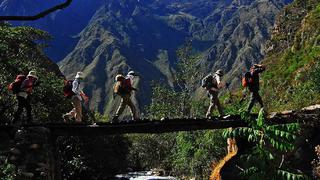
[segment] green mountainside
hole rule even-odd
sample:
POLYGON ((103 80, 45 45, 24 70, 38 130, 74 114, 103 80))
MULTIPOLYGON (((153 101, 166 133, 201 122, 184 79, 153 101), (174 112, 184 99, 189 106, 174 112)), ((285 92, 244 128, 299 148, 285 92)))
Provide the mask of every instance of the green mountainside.
POLYGON ((115 1, 109 0, 95 14, 88 25, 80 34, 79 40, 75 48, 59 65, 62 71, 68 78, 72 78, 78 70, 82 70, 87 74, 86 90, 91 97, 90 108, 106 114, 112 114, 119 99, 112 99, 112 87, 116 73, 125 73, 132 69, 140 74, 137 86, 139 90, 134 102, 139 105, 141 110, 150 103, 151 87, 151 81, 159 81, 174 87, 177 79, 174 74, 177 61, 176 50, 191 39, 194 53, 198 53, 201 58, 199 62, 199 70, 204 75, 218 68, 223 68, 227 73, 227 81, 230 81, 233 87, 238 87, 239 77, 245 69, 253 63, 259 62, 264 56, 264 44, 269 37, 276 15, 288 1, 239 1, 235 0, 223 1, 219 0, 211 1, 204 0, 188 1, 139 1, 131 0, 115 1))
POLYGON ((320 34, 319 30, 320 16, 320 2, 316 0, 310 0, 306 1, 296 1, 284 9, 278 17, 273 32, 272 38, 268 44, 268 50, 266 58, 262 61, 267 65, 267 70, 263 76, 263 92, 269 111, 299 108, 320 102, 319 89, 319 77, 320 68, 319 64, 320 52, 320 34))

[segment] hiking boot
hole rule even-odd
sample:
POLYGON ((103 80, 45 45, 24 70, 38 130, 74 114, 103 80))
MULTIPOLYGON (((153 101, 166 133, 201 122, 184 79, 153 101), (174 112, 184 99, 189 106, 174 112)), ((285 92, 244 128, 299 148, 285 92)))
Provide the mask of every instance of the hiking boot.
POLYGON ((111 120, 110 122, 113 123, 118 123, 119 121, 118 116, 114 116, 111 120))
POLYGON ((63 122, 66 123, 67 123, 67 122, 69 119, 67 114, 65 114, 61 117, 63 118, 63 122))
POLYGON ((227 119, 232 116, 230 115, 222 115, 224 116, 219 116, 223 119, 227 119))

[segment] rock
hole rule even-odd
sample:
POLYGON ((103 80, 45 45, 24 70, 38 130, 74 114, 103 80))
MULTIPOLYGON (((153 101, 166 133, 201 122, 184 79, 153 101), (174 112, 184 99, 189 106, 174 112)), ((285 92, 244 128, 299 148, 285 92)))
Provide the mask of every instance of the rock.
POLYGON ((41 146, 38 144, 32 144, 28 147, 32 150, 36 150, 40 148, 41 146))
POLYGON ((18 160, 18 157, 14 155, 10 156, 9 157, 9 162, 12 162, 10 163, 15 162, 18 160))
POLYGON ((268 115, 268 119, 271 119, 275 117, 278 113, 276 112, 272 112, 268 115))
POLYGON ((41 163, 37 163, 37 166, 47 168, 47 164, 40 162, 41 163))
POLYGON ((279 114, 284 115, 289 115, 294 113, 296 111, 292 110, 285 110, 287 111, 283 111, 279 114))
POLYGON ((10 154, 11 153, 15 155, 20 155, 21 153, 21 151, 19 149, 15 148, 11 148, 10 150, 10 154))
POLYGON ((302 111, 311 111, 320 110, 320 104, 316 104, 316 105, 309 106, 302 109, 302 111))
POLYGON ((22 175, 26 177, 30 178, 34 177, 34 174, 30 172, 22 172, 22 175))

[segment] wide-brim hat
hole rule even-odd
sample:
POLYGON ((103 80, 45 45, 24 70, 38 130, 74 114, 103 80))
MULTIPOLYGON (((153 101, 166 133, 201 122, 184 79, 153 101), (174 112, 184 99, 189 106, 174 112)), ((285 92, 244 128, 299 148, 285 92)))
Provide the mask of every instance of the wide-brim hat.
POLYGON ((36 79, 38 79, 37 74, 36 76, 36 71, 30 71, 27 76, 28 77, 32 77, 36 79))
POLYGON ((223 76, 224 74, 223 70, 220 69, 216 71, 215 74, 220 75, 218 76, 223 76))
POLYGON ((136 76, 140 76, 133 71, 130 71, 129 70, 128 75, 136 76))
POLYGON ((77 72, 76 76, 74 77, 77 79, 79 78, 83 79, 84 77, 84 76, 83 72, 77 72))

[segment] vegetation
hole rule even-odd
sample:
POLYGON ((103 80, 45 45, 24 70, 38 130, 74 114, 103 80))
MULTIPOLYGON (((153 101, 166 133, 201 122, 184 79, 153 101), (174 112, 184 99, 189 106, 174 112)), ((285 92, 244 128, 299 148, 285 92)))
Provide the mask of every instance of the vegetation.
MULTIPOLYGON (((300 18, 299 24, 302 23, 297 30, 293 32, 293 37, 295 37, 288 41, 289 47, 281 47, 285 49, 279 52, 271 51, 263 62, 268 65, 268 70, 263 74, 264 85, 263 89, 265 96, 270 98, 266 99, 267 109, 270 111, 282 109, 291 109, 300 108, 312 104, 319 103, 319 65, 320 55, 319 34, 317 24, 320 24, 320 4, 313 1, 304 2, 305 6, 312 10, 303 18, 305 19, 300 18)), ((285 29, 279 34, 275 34, 272 41, 287 32, 285 29)), ((299 1, 291 6, 293 10, 295 6, 300 7, 299 1)), ((275 48, 277 48, 278 44, 275 44, 275 48)), ((286 16, 290 17, 290 13, 286 16)))
POLYGON ((259 112, 259 116, 256 120, 249 117, 247 113, 242 113, 242 117, 249 125, 249 127, 243 128, 238 128, 230 130, 226 130, 224 133, 225 137, 240 138, 244 138, 254 147, 252 147, 244 151, 247 151, 241 155, 242 162, 240 166, 242 166, 240 175, 246 179, 252 180, 257 179, 285 179, 289 180, 294 179, 303 179, 307 178, 302 174, 297 172, 290 172, 290 167, 285 167, 284 162, 284 153, 292 152, 294 149, 294 142, 296 138, 300 126, 296 123, 283 125, 268 125, 265 121, 265 115, 263 109, 259 112), (289 170, 285 169, 288 168, 289 170))
POLYGON ((43 54, 42 49, 45 45, 45 41, 50 38, 48 34, 42 31, 29 27, 11 27, 8 25, 2 25, 0 28, 0 71, 2 72, 0 75, 1 92, 0 101, 0 109, 2 117, 2 123, 9 123, 12 121, 15 110, 16 104, 15 96, 10 93, 6 87, 12 82, 13 82, 17 74, 26 74, 31 70, 36 70, 40 82, 40 86, 34 88, 34 92, 32 96, 33 114, 34 122, 56 122, 61 120, 61 116, 64 111, 71 108, 70 104, 63 96, 61 90, 63 86, 63 79, 57 66, 53 63, 43 54), (59 103, 59 107, 55 105, 59 103))
MULTIPOLYGON (((79 138, 80 137, 59 138, 57 142, 61 161, 62 176, 66 179, 74 179, 79 177, 97 179, 112 177, 114 174, 126 171, 130 168, 134 170, 148 169, 158 167, 169 171, 182 178, 208 179, 211 169, 211 163, 217 161, 226 153, 225 146, 225 139, 231 137, 239 139, 239 145, 248 145, 239 151, 240 158, 236 160, 241 172, 233 176, 241 175, 243 179, 293 179, 303 179, 307 177, 297 170, 285 156, 296 150, 295 141, 302 130, 297 123, 285 125, 268 125, 265 121, 265 114, 261 110, 257 119, 251 119, 248 114, 242 113, 242 119, 248 123, 250 127, 221 131, 205 131, 185 132, 157 135, 135 135, 79 138)), ((302 26, 290 31, 293 38, 288 38, 286 29, 293 25, 287 23, 285 29, 273 37, 273 41, 288 41, 285 47, 280 43, 274 46, 282 46, 281 51, 272 50, 264 62, 268 68, 262 78, 264 82, 262 88, 268 110, 275 110, 299 107, 319 102, 320 83, 319 44, 319 32, 316 28, 320 18, 320 5, 312 6, 317 1, 297 1, 292 7, 304 5, 304 9, 309 11, 304 17, 289 17, 302 24, 302 26)), ((0 84, 0 113, 2 117, 2 123, 11 123, 15 105, 15 97, 7 91, 6 85, 10 83, 19 72, 25 74, 31 70, 36 70, 41 82, 40 86, 35 89, 33 96, 33 108, 34 122, 57 122, 66 109, 71 109, 69 101, 62 96, 63 79, 56 65, 52 64, 43 54, 42 49, 49 37, 45 32, 28 27, 11 27, 3 23, 0 27, 0 84)), ((204 75, 199 73, 200 57, 191 53, 192 49, 190 43, 177 51, 179 59, 177 66, 176 87, 172 88, 161 84, 153 84, 152 103, 146 108, 147 116, 152 119, 196 117, 203 117, 206 111, 208 103, 208 98, 195 98, 199 80, 204 75)), ((0 146, 0 175, 2 179, 13 179, 22 171, 2 156, 8 147, 0 146)), ((244 106, 240 94, 234 94, 227 92, 221 95, 228 114, 238 114, 244 106)), ((319 176, 319 158, 313 162, 315 177, 319 176)), ((104 117, 96 113, 94 117, 99 118, 104 117)), ((86 117, 86 122, 96 119, 86 117)), ((319 146, 316 151, 319 157, 319 146)))

